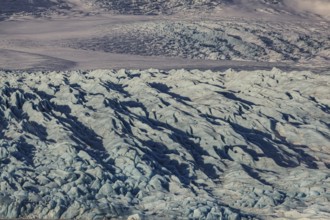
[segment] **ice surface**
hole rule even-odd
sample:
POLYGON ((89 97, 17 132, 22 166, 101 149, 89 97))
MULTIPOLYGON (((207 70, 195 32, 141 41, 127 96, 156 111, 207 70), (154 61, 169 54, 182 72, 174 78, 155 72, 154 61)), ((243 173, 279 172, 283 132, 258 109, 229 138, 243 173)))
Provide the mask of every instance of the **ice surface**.
POLYGON ((103 25, 99 28, 97 37, 92 37, 88 39, 72 39, 65 43, 68 47, 124 54, 132 54, 144 56, 160 56, 179 57, 189 59, 216 60, 253 61, 265 62, 302 63, 310 63, 317 62, 321 64, 323 59, 324 64, 328 62, 328 56, 330 44, 329 33, 324 27, 316 25, 311 26, 304 23, 277 23, 246 20, 244 21, 229 20, 187 21, 155 21, 115 25, 103 25))
POLYGON ((171 0, 167 1, 123 0, 0 0, 0 218, 57 219, 236 219, 330 219, 330 171, 330 67, 330 28, 327 11, 328 5, 325 1, 292 0, 171 0))
POLYGON ((230 67, 238 69, 269 69, 275 67, 287 70, 307 70, 320 71, 329 69, 330 44, 329 21, 317 15, 296 9, 285 1, 257 0, 249 0, 231 1, 227 0, 169 1, 133 1, 73 0, 33 1, 23 0, 18 3, 10 0, 4 0, 0 6, 0 15, 5 21, 0 22, 0 70, 62 70, 138 68, 176 69, 181 68, 190 69, 194 68, 220 70, 230 67))
POLYGON ((194 68, 220 70, 231 68, 250 70, 251 69, 269 69, 275 67, 287 70, 301 70, 311 69, 320 71, 329 69, 330 43, 330 27, 329 23, 309 20, 279 21, 275 19, 258 20, 254 18, 210 18, 201 21, 199 17, 170 17, 118 15, 96 15, 82 18, 40 19, 36 19, 17 21, 0 21, 0 69, 13 70, 74 70, 104 68, 108 69, 129 68, 142 68, 174 69, 181 68, 190 69, 194 68))
POLYGON ((240 72, 229 70, 224 72, 175 70, 165 71, 155 69, 143 70, 123 70, 105 70, 57 72, 0 72, 0 203, 0 218, 42 218, 59 219, 82 218, 95 219, 112 218, 221 219, 288 218, 297 219, 306 218, 329 219, 330 117, 330 73, 316 74, 308 72, 283 72, 279 70, 240 72))

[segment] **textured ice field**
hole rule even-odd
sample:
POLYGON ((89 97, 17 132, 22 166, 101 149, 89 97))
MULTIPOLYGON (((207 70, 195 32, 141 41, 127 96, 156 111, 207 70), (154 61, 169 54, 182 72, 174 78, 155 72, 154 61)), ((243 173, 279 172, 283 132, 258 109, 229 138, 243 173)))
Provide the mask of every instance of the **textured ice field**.
POLYGON ((6 21, 0 22, 0 69, 15 70, 70 70, 134 68, 143 69, 151 68, 164 69, 175 69, 179 68, 192 69, 205 69, 222 70, 232 68, 243 70, 280 68, 287 71, 312 69, 316 71, 328 70, 330 57, 330 26, 328 22, 311 21, 306 19, 279 22, 275 19, 264 20, 231 18, 207 19, 202 21, 197 17, 175 17, 104 15, 80 18, 45 19, 36 19, 17 21, 6 21))
POLYGON ((330 219, 330 44, 329 1, 322 0, 73 0, 0 0, 0 218, 59 219, 127 219, 131 220, 150 219, 330 219))
POLYGON ((212 20, 202 17, 201 19, 189 20, 180 19, 137 22, 116 24, 102 24, 97 28, 95 36, 86 38, 73 38, 63 42, 60 39, 57 43, 70 47, 88 50, 92 50, 124 54, 132 54, 144 56, 160 56, 177 57, 189 59, 247 61, 270 62, 275 65, 280 62, 288 64, 302 64, 306 66, 313 64, 316 66, 329 66, 330 42, 329 24, 320 24, 316 23, 312 25, 307 21, 295 22, 282 22, 255 20, 248 19, 246 20, 232 19, 212 20))
POLYGON ((330 219, 330 203, 330 72, 319 74, 308 72, 282 72, 277 69, 266 71, 237 72, 230 70, 223 72, 174 70, 168 71, 150 69, 145 71, 135 70, 106 70, 59 72, 0 72, 0 218, 15 218, 19 217, 57 219, 84 218, 88 219, 125 218, 134 213, 145 219, 269 219, 275 218, 294 219, 330 219))

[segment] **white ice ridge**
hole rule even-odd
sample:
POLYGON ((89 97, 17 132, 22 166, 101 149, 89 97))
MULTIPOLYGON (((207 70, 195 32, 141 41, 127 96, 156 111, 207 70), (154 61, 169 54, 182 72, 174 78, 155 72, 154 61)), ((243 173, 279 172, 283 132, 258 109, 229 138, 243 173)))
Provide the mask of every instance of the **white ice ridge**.
POLYGON ((330 72, 319 74, 308 72, 283 72, 277 69, 266 71, 237 72, 230 70, 224 72, 175 70, 167 71, 150 69, 145 71, 137 70, 106 70, 59 72, 0 72, 0 218, 89 219, 121 218, 162 219, 268 219, 280 217, 286 219, 330 219, 330 72))

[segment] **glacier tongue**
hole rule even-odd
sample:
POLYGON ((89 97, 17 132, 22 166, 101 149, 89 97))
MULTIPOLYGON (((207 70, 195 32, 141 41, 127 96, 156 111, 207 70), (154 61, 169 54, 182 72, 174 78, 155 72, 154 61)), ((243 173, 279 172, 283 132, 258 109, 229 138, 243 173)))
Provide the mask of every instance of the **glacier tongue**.
POLYGON ((270 71, 237 72, 230 70, 224 72, 175 70, 168 71, 150 70, 106 70, 59 72, 0 72, 0 217, 7 218, 31 217, 40 218, 86 218, 91 219, 139 217, 144 218, 239 219, 270 218, 270 213, 274 216, 285 218, 329 218, 330 121, 330 73, 316 74, 309 72, 283 72, 277 69, 270 71))

